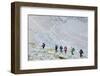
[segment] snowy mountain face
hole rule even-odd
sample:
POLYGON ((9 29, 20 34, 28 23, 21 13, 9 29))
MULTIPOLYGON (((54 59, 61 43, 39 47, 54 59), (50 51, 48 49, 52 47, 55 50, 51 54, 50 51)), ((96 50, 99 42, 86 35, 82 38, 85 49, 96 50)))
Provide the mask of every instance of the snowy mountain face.
POLYGON ((74 59, 80 58, 79 54, 79 50, 82 49, 84 51, 84 55, 83 58, 87 58, 88 56, 88 18, 86 17, 82 17, 66 16, 51 16, 29 15, 28 18, 29 23, 28 26, 29 29, 28 30, 29 39, 28 42, 29 51, 28 56, 29 56, 29 60, 44 60, 48 59, 50 60, 55 59, 59 59, 60 54, 61 55, 64 56, 65 59, 71 59, 76 58, 74 59), (58 45, 58 47, 62 45, 63 47, 66 46, 67 46, 68 50, 68 53, 66 54, 61 54, 60 52, 56 53, 55 52, 55 45, 58 45), (75 48, 75 55, 73 56, 71 56, 70 52, 72 47, 75 48), (41 43, 45 43, 45 49, 42 49, 41 45, 43 44, 41 43), (40 56, 41 55, 43 56, 40 56))

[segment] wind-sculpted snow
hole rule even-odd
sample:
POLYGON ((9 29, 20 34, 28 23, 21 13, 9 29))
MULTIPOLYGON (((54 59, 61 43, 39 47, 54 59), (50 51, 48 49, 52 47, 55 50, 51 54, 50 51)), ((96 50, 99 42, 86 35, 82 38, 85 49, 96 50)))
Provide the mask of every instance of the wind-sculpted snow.
POLYGON ((28 44, 29 46, 28 45, 29 49, 28 57, 29 55, 29 60, 45 60, 50 59, 48 60, 58 59, 62 59, 59 57, 62 57, 66 59, 75 59, 80 58, 79 54, 79 50, 82 49, 84 52, 84 56, 81 58, 87 58, 88 56, 88 18, 86 17, 79 17, 65 16, 67 17, 63 16, 44 16, 32 15, 27 16, 29 17, 28 23, 29 23, 28 27, 30 28, 28 30, 29 38, 28 44), (67 46, 68 50, 66 55, 64 52, 62 53, 59 52, 55 53, 55 45, 59 45, 58 46, 62 45, 63 47, 66 46, 67 46), (74 47, 75 49, 74 55, 71 55, 71 48, 74 47), (45 43, 46 44, 45 49, 42 49, 41 45, 43 44, 41 43, 45 43), (51 52, 53 53, 50 53, 51 52))

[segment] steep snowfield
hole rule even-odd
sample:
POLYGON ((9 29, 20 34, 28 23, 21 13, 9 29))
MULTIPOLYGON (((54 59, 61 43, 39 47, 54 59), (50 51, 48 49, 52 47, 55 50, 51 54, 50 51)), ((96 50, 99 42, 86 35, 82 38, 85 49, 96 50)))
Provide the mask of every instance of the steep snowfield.
POLYGON ((28 35, 29 33, 29 42, 28 40, 29 47, 28 45, 29 49, 28 54, 29 60, 45 60, 50 59, 48 60, 57 59, 62 59, 59 57, 63 57, 65 59, 75 59, 80 58, 79 54, 79 50, 83 48, 84 54, 83 58, 87 58, 88 56, 88 18, 86 17, 74 17, 68 16, 64 17, 63 15, 63 17, 59 16, 40 16, 30 15, 29 18, 29 27, 28 31, 29 29, 28 35), (63 46, 67 46, 68 49, 67 54, 58 52, 59 53, 55 53, 55 52, 54 48, 57 43, 58 46, 62 45, 63 46), (74 47, 75 49, 74 55, 71 55, 71 47, 74 47), (41 48, 42 43, 45 43, 46 44, 46 48, 44 49, 41 48))

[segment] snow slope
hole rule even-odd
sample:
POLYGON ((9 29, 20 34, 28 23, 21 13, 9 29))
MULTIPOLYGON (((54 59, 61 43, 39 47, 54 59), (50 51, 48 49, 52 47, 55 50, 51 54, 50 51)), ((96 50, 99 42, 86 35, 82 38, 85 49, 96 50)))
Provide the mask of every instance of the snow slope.
POLYGON ((27 47, 29 47, 29 51, 28 56, 29 56, 29 60, 43 60, 50 59, 48 60, 56 59, 60 59, 59 56, 61 56, 67 59, 80 58, 79 55, 79 50, 83 48, 84 54, 83 58, 87 58, 88 56, 88 18, 86 17, 80 17, 64 16, 44 16, 34 15, 30 15, 28 16, 29 22, 29 26, 28 24, 29 29, 27 30, 29 30, 28 35, 29 33, 29 38, 28 42, 29 46, 27 47), (68 50, 67 54, 63 53, 62 55, 60 52, 57 53, 56 54, 54 49, 55 45, 56 43, 59 47, 60 45, 64 46, 67 46, 68 50), (75 53, 73 57, 70 52, 71 47, 74 47, 75 49, 75 53), (41 48, 41 44, 44 43, 46 44, 46 48, 44 50, 41 48), (52 49, 51 51, 49 50, 52 49), (48 53, 51 52, 53 53, 48 53))

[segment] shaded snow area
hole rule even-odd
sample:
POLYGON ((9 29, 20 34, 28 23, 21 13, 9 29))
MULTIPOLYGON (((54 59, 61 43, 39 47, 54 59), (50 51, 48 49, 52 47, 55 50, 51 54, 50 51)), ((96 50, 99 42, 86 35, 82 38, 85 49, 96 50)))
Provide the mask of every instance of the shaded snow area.
POLYGON ((29 35, 28 40, 28 60, 46 60, 63 59, 72 59, 87 58, 88 56, 88 18, 86 17, 82 17, 66 16, 50 16, 34 15, 28 15, 28 37, 29 35), (62 51, 61 53, 59 47, 61 46, 65 46, 67 47, 67 51, 66 54, 62 48, 63 53, 62 51), (84 53, 82 55, 84 56, 80 57, 80 52, 79 54, 80 49, 82 49, 84 53), (74 55, 72 55, 71 51, 73 47, 74 49, 75 47, 74 55), (44 49, 41 47, 43 42, 44 44, 45 42, 45 47, 44 49), (57 52, 55 50, 55 45, 59 46, 58 47, 57 52))

